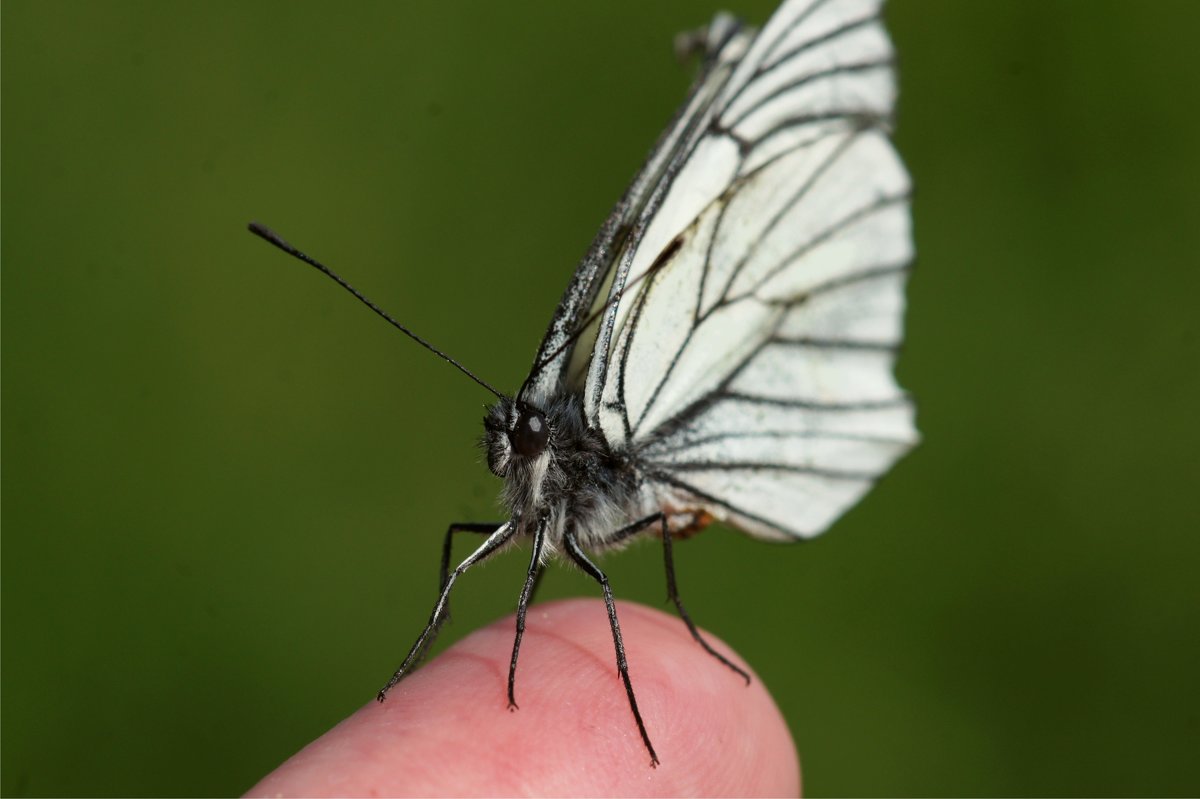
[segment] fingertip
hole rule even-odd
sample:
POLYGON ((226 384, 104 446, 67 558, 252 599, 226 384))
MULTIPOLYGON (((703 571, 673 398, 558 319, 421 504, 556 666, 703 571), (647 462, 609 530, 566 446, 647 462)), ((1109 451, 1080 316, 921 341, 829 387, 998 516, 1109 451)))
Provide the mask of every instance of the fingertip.
MULTIPOLYGON (((316 795, 382 793, 397 795, 798 795, 800 787, 799 763, 787 725, 763 684, 755 677, 747 687, 739 675, 701 649, 679 619, 637 604, 618 603, 618 612, 635 696, 660 763, 654 768, 640 737, 617 668, 606 608, 597 600, 569 600, 530 607, 515 685, 520 709, 507 712, 506 682, 514 624, 512 616, 467 636, 392 689, 383 705, 372 702, 296 755, 252 790, 253 795, 316 795)), ((749 668, 720 641, 705 636, 716 649, 749 673, 749 668)))

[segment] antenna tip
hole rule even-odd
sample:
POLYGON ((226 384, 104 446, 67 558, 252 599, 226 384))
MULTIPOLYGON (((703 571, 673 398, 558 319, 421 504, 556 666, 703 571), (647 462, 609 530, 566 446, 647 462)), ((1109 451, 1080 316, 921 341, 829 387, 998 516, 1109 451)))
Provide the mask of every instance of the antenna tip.
POLYGON ((305 260, 295 249, 280 236, 272 230, 264 225, 256 221, 252 221, 247 225, 248 230, 253 234, 281 249, 305 260))

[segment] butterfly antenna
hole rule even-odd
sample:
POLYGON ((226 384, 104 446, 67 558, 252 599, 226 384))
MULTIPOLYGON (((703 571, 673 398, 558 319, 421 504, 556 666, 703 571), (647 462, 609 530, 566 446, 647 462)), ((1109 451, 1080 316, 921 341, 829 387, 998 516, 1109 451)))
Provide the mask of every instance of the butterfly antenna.
POLYGON ((293 246, 270 229, 256 222, 251 222, 248 226, 249 231, 290 255, 313 267, 332 279, 370 309, 393 326, 425 348, 455 367, 475 382, 499 398, 505 398, 502 394, 457 361, 444 353, 397 321, 332 270, 293 246))

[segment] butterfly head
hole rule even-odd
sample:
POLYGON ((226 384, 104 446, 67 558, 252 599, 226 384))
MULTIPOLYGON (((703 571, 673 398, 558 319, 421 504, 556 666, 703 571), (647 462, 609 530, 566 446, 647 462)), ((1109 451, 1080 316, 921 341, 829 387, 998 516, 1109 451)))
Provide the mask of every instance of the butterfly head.
POLYGON ((484 441, 489 469, 498 476, 505 476, 512 463, 536 461, 546 451, 550 438, 550 425, 545 413, 527 402, 504 398, 491 407, 484 421, 485 432, 484 441))

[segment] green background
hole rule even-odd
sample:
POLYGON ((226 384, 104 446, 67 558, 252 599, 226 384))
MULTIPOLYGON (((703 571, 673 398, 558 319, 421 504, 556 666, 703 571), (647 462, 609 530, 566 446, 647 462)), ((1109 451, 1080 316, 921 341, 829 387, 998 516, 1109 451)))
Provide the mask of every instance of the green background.
MULTIPOLYGON (((235 794, 373 695, 428 614, 445 523, 494 516, 497 486, 474 447, 486 394, 396 334, 324 279, 247 235, 244 223, 259 218, 337 267, 378 302, 503 389, 515 390, 573 266, 682 95, 690 74, 671 60, 670 38, 725 5, 760 23, 771 1, 355 4, 338 12, 323 4, 9 2, 3 5, 3 794, 235 794)), ((1194 794, 1200 787, 1200 613, 1199 562, 1200 138, 1195 51, 1200 5, 1192 2, 912 2, 887 10, 902 62, 898 143, 915 176, 917 261, 900 379, 918 398, 924 443, 829 535, 807 546, 771 547, 718 527, 678 548, 681 587, 695 617, 747 657, 782 705, 803 757, 807 791, 818 794, 1194 794)), ((448 640, 512 610, 525 564, 514 553, 463 582, 448 640)), ((646 544, 605 560, 619 596, 662 606, 661 554, 646 544)), ((559 568, 547 576, 543 597, 597 594, 584 576, 559 568)))

